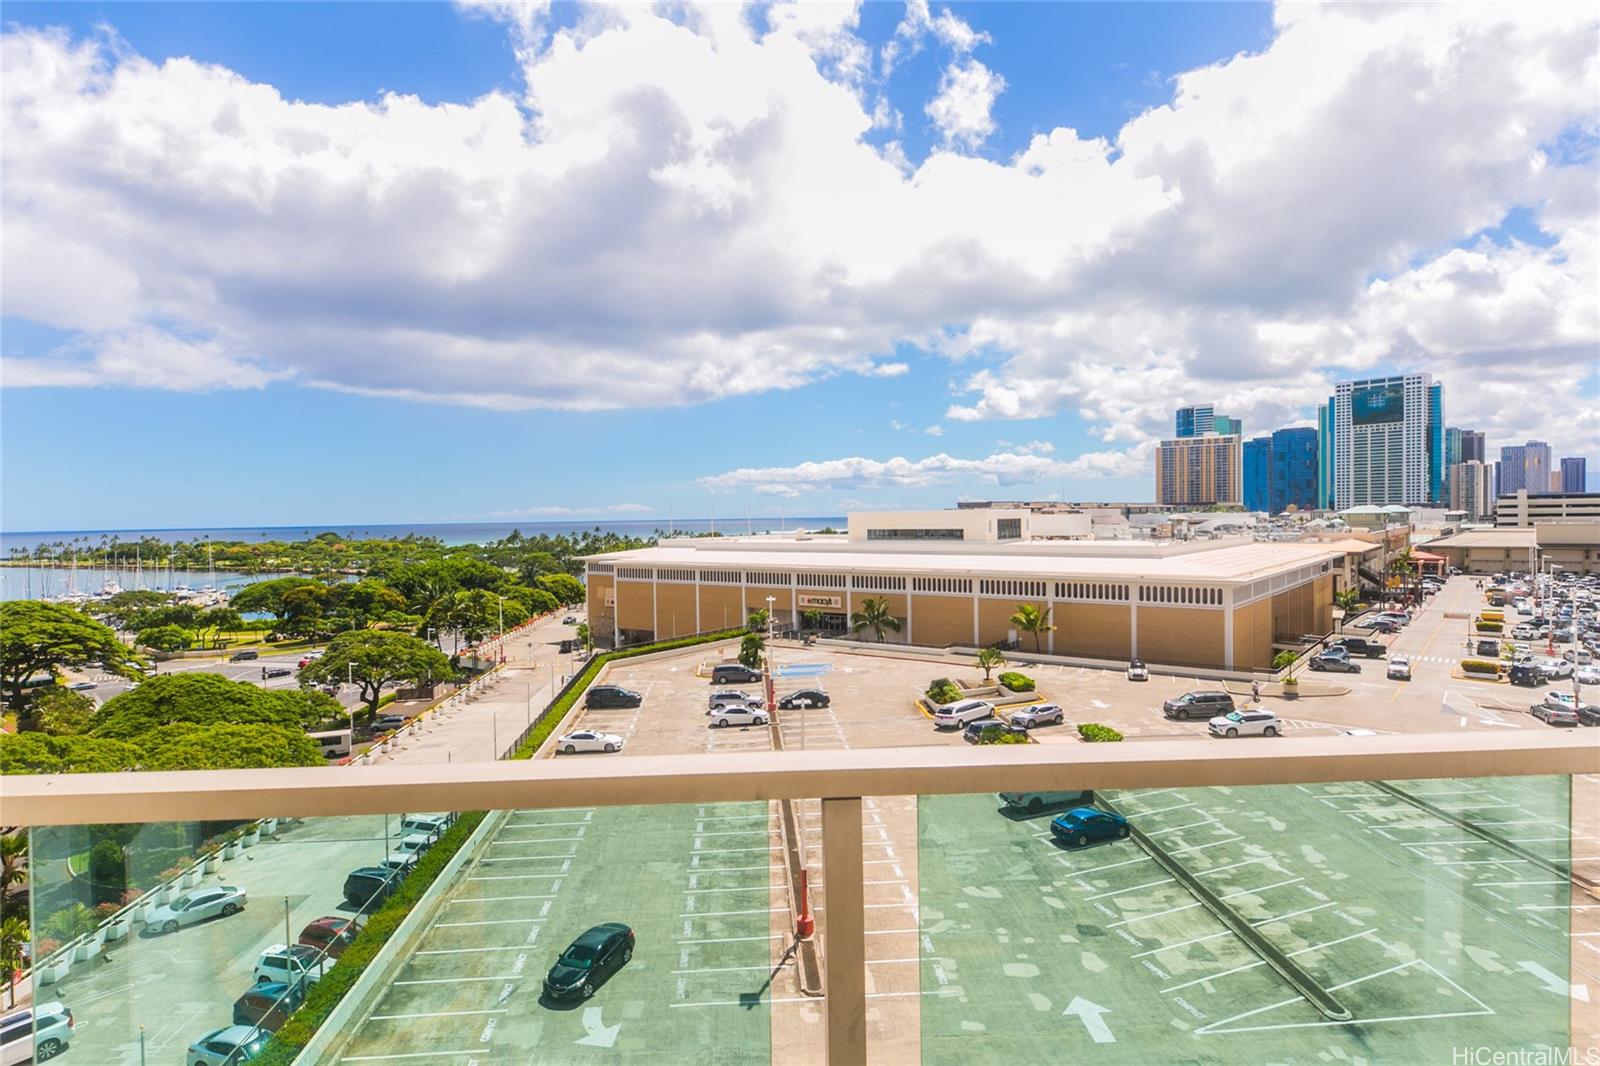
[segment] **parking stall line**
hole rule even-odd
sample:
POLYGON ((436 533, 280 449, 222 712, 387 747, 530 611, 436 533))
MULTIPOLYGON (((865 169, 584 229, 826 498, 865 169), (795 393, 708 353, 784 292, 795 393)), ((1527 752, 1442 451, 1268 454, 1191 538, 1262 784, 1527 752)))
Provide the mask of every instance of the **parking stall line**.
POLYGON ((748 942, 767 940, 781 940, 786 938, 786 934, 775 933, 764 936, 753 936, 717 938, 680 939, 674 942, 679 945, 691 945, 748 942))
POLYGON ((493 897, 455 898, 447 902, 453 904, 534 900, 547 900, 556 898, 556 894, 544 894, 540 895, 517 895, 493 897))
POLYGON ((437 923, 431 928, 451 928, 514 924, 518 925, 537 924, 544 919, 534 917, 529 918, 501 919, 455 922, 445 922, 437 923))
POLYGON ((1164 884, 1174 883, 1175 879, 1169 877, 1158 880, 1099 893, 1083 897, 1084 902, 1117 896, 1164 884))
POLYGON ((498 975, 478 977, 466 976, 455 976, 447 978, 396 980, 389 983, 394 986, 406 986, 448 984, 452 984, 460 982, 481 982, 518 980, 522 978, 522 974, 498 975))
POLYGON ((468 1016, 503 1014, 508 1013, 509 1008, 493 1008, 489 1009, 409 1013, 386 1015, 373 1015, 369 1017, 369 1021, 407 1020, 421 1018, 468 1016))
POLYGON ((488 1054, 491 1049, 487 1048, 465 1050, 416 1052, 379 1055, 341 1056, 340 1062, 364 1062, 391 1061, 425 1057, 475 1055, 488 1054))
MULTIPOLYGON (((517 945, 495 946, 477 946, 469 948, 436 949, 418 950, 411 953, 418 956, 462 954, 475 954, 484 952, 505 951, 527 951, 526 943, 517 945)), ((520 919, 516 924, 524 924, 520 919)))
POLYGON ((1167 827, 1145 832, 1146 837, 1209 825, 1220 824, 1217 820, 1209 818, 1203 821, 1192 823, 1188 823, 1179 826, 1167 827))

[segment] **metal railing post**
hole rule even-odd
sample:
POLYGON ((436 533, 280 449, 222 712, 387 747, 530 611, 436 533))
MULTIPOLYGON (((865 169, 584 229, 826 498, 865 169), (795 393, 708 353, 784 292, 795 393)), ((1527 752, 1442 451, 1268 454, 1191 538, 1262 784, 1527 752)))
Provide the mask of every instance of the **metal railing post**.
POLYGON ((822 851, 826 904, 824 937, 827 1066, 866 1066, 865 945, 862 798, 822 798, 822 851))

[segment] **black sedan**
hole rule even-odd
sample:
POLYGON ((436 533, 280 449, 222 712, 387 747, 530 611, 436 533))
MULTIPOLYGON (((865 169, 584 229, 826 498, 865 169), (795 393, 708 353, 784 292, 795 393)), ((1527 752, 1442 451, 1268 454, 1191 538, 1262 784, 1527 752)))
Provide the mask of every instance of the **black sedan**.
POLYGON ((544 994, 552 999, 586 999, 593 995, 596 988, 631 959, 635 937, 633 930, 623 923, 605 923, 591 928, 580 935, 558 958, 546 976, 543 985, 544 994))
POLYGON ((1026 738, 1029 732, 1026 728, 1008 723, 997 718, 990 717, 977 720, 970 723, 964 728, 963 739, 969 743, 977 744, 983 742, 985 737, 1014 736, 1026 738))
POLYGON ((819 689, 803 689, 783 696, 778 701, 778 708, 786 710, 815 707, 830 707, 830 698, 827 693, 819 689))

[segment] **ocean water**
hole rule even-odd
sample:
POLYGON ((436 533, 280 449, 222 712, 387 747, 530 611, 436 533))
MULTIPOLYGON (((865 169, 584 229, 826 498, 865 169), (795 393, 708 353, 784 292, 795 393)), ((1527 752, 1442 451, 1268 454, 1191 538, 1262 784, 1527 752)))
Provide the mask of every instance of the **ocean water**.
POLYGON ((759 516, 751 518, 687 519, 523 521, 492 523, 354 524, 340 523, 261 527, 238 527, 0 532, 0 557, 6 557, 15 549, 30 551, 38 544, 97 545, 114 537, 130 545, 147 536, 168 542, 179 541, 229 540, 233 541, 304 540, 323 532, 333 532, 350 539, 391 539, 414 535, 435 538, 448 545, 479 543, 501 539, 518 529, 524 536, 569 534, 595 530, 633 536, 646 536, 658 529, 689 533, 713 531, 737 533, 831 526, 844 529, 844 516, 759 516))
MULTIPOLYGON (((0 558, 8 557, 14 549, 30 552, 37 544, 95 547, 114 538, 130 546, 146 536, 169 542, 304 540, 327 530, 351 539, 401 538, 411 534, 435 538, 447 545, 481 543, 502 539, 517 529, 525 536, 569 534, 595 530, 642 538, 670 526, 666 520, 569 522, 331 525, 219 528, 51 531, 0 533, 0 558)), ((137 574, 130 556, 121 567, 57 566, 0 567, 0 600, 57 597, 76 592, 94 596, 112 582, 124 589, 138 588, 168 590, 183 585, 196 590, 208 585, 230 592, 250 582, 281 575, 274 573, 247 575, 223 571, 169 571, 153 569, 149 559, 137 574)), ((802 516, 729 520, 685 519, 669 523, 675 532, 705 532, 713 529, 732 534, 797 528, 845 527, 843 516, 802 516)))

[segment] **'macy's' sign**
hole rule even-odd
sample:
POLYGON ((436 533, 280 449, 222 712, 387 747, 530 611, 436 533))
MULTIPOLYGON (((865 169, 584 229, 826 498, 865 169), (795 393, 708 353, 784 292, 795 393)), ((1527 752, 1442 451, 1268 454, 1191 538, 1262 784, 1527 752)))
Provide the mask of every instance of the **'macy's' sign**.
POLYGON ((843 607, 842 596, 833 595, 798 594, 797 599, 799 607, 816 608, 834 608, 839 609, 843 607))

